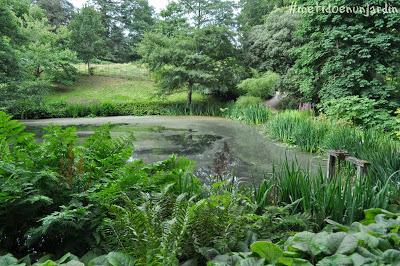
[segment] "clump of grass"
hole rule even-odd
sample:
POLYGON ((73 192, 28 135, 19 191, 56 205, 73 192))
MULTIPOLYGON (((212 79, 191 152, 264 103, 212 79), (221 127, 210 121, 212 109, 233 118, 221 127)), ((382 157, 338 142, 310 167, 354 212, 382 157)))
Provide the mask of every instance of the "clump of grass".
POLYGON ((240 106, 235 104, 224 110, 224 115, 225 117, 245 122, 245 123, 258 125, 264 123, 269 119, 271 115, 271 111, 263 105, 261 104, 257 104, 244 106, 240 106))
POLYGON ((297 212, 305 212, 310 214, 316 224, 322 226, 326 217, 341 223, 349 224, 363 217, 363 210, 370 208, 387 208, 395 192, 395 190, 390 181, 382 182, 371 175, 360 177, 345 176, 339 175, 333 178, 326 178, 321 171, 318 175, 314 176, 307 172, 302 170, 294 163, 290 165, 287 161, 278 170, 274 172, 272 180, 276 189, 270 191, 274 191, 275 201, 289 204, 298 201, 297 212))
POLYGON ((286 143, 297 145, 303 150, 310 152, 316 152, 320 150, 321 144, 329 126, 326 122, 320 123, 316 123, 314 118, 310 112, 306 111, 287 111, 276 115, 268 122, 268 131, 272 137, 276 138, 286 143))
MULTIPOLYGON (((371 163, 370 172, 384 182, 386 181, 388 177, 400 169, 400 144, 384 133, 373 129, 366 130, 362 130, 349 125, 314 117, 310 112, 296 111, 287 111, 275 115, 267 124, 267 131, 270 136, 286 143, 296 145, 301 149, 308 152, 325 152, 331 149, 343 149, 348 151, 351 155, 370 162, 371 163)), ((395 174, 394 181, 400 180, 400 174, 395 174)))

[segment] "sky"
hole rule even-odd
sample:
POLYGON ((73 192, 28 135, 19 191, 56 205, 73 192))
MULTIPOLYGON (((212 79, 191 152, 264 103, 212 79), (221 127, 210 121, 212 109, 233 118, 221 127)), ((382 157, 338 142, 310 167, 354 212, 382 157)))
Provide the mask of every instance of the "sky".
MULTIPOLYGON (((149 0, 150 5, 152 5, 155 9, 158 12, 166 6, 169 0, 149 0)), ((86 1, 87 0, 69 0, 75 7, 80 8, 86 1)))

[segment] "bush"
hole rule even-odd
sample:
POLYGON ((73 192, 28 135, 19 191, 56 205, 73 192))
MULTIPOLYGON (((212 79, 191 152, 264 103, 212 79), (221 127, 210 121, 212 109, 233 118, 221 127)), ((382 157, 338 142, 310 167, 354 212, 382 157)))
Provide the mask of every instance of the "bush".
POLYGON ((240 107, 247 107, 253 105, 258 105, 263 103, 262 99, 258 97, 252 96, 241 96, 236 100, 235 105, 235 106, 240 107))
POLYGON ((378 106, 378 102, 372 99, 356 96, 350 96, 341 98, 329 100, 321 103, 320 106, 320 110, 328 116, 335 119, 343 120, 351 122, 355 125, 361 126, 365 128, 374 128, 390 132, 394 132, 395 127, 395 123, 388 111, 384 109, 380 109, 378 106))
POLYGON ((273 72, 266 72, 265 74, 259 77, 251 78, 244 80, 238 85, 238 89, 251 96, 263 98, 265 99, 270 97, 273 96, 276 90, 276 86, 279 80, 279 75, 273 72))

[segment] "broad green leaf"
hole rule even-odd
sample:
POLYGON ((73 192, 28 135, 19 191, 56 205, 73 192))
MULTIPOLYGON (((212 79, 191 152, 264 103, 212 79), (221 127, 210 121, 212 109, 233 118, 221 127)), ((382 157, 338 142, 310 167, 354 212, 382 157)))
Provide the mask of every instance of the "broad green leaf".
POLYGON ((355 266, 359 266, 363 265, 368 262, 371 262, 371 259, 367 258, 364 257, 357 253, 355 253, 350 256, 352 261, 354 265, 355 266))
POLYGON ((236 266, 263 266, 265 263, 265 259, 261 258, 247 258, 242 260, 240 260, 237 264, 236 262, 236 266))
POLYGON ((395 265, 399 266, 400 264, 400 252, 399 250, 389 249, 390 250, 386 250, 382 255, 384 262, 389 264, 391 265, 395 265))
POLYGON ((376 237, 372 236, 372 235, 365 232, 358 232, 360 233, 355 233, 354 235, 358 240, 360 244, 360 241, 363 245, 364 246, 374 249, 374 248, 378 247, 379 243, 379 239, 376 237))
POLYGON ((286 257, 281 257, 278 262, 279 262, 279 265, 292 266, 312 266, 312 265, 309 261, 302 259, 298 258, 286 257))
POLYGON ((55 262, 51 260, 48 260, 42 263, 36 264, 33 265, 38 266, 57 266, 59 265, 55 262))
POLYGON ((320 247, 320 244, 314 239, 315 235, 314 233, 310 232, 301 232, 290 238, 288 240, 286 244, 288 246, 288 250, 291 251, 300 251, 315 256, 321 253, 322 251, 320 247))
POLYGON ((107 256, 108 262, 113 266, 134 266, 135 264, 134 259, 130 256, 126 254, 119 252, 110 252, 107 256))
POLYGON ((262 258, 265 258, 268 262, 275 263, 283 254, 283 250, 278 246, 270 242, 260 241, 253 243, 250 247, 251 251, 257 254, 262 258))
POLYGON ((0 266, 3 266, 18 265, 18 259, 17 259, 10 254, 7 254, 3 256, 0 256, 0 266))
POLYGON ((106 255, 101 255, 103 256, 100 256, 91 260, 90 262, 89 260, 88 266, 111 266, 111 264, 109 263, 106 255))
POLYGON ((336 251, 336 254, 349 254, 353 253, 356 249, 358 244, 357 241, 357 240, 354 236, 350 235, 346 235, 340 243, 336 251))
POLYGON ((72 260, 64 264, 60 264, 63 266, 85 266, 84 263, 81 262, 77 260, 72 260))
POLYGON ((317 266, 348 266, 346 265, 351 266, 353 265, 353 263, 350 257, 347 256, 342 254, 338 254, 328 257, 326 257, 317 263, 317 266))

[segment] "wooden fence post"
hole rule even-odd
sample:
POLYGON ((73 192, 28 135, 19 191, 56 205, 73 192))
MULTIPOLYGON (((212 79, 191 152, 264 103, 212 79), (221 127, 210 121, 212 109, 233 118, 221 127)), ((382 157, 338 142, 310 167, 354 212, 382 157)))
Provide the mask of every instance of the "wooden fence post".
POLYGON ((339 165, 340 160, 345 160, 348 155, 348 152, 344 150, 329 150, 328 153, 327 172, 327 177, 330 178, 334 177, 336 173, 336 161, 339 165))

